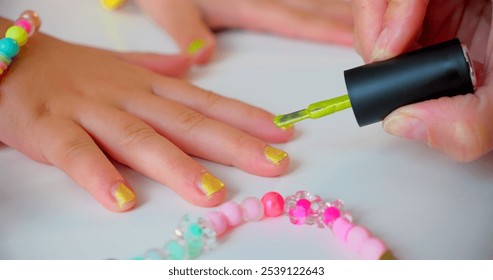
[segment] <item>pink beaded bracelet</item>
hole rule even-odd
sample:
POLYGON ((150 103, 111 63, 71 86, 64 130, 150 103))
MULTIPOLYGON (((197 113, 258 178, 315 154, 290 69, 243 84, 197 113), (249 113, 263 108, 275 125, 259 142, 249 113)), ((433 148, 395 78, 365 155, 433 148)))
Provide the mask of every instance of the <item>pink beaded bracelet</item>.
POLYGON ((4 38, 0 39, 0 77, 6 71, 11 63, 13 58, 18 54, 21 46, 25 45, 29 38, 40 28, 41 22, 37 13, 33 11, 29 10, 23 12, 16 21, 14 25, 7 29, 6 33, 4 38))
POLYGON ((203 217, 194 217, 188 214, 183 217, 174 231, 174 238, 166 243, 162 248, 155 248, 148 250, 145 254, 132 258, 136 260, 160 260, 164 259, 173 260, 196 259, 202 253, 217 247, 217 239, 228 231, 246 222, 260 221, 265 217, 276 217, 286 214, 294 225, 315 225, 322 229, 329 229, 342 242, 346 244, 349 249, 359 254, 362 259, 377 260, 385 260, 396 259, 391 252, 381 240, 373 236, 367 228, 354 224, 350 213, 344 209, 344 203, 340 199, 330 202, 323 201, 319 196, 311 194, 305 191, 299 191, 285 198, 277 192, 268 192, 260 199, 253 197, 246 198, 239 204, 231 201, 225 203, 216 211, 211 211, 203 217))

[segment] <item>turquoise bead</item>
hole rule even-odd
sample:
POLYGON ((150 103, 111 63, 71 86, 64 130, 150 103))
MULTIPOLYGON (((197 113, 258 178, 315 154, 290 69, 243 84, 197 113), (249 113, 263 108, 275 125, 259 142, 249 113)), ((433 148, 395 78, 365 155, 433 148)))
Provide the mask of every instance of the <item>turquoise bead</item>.
POLYGON ((165 246, 165 250, 168 255, 168 258, 174 260, 181 260, 185 259, 186 256, 184 248, 176 241, 174 240, 170 240, 165 246))
POLYGON ((193 259, 198 257, 202 251, 203 246, 203 242, 202 239, 198 238, 194 238, 190 240, 187 240, 187 245, 188 253, 190 258, 193 259))
POLYGON ((189 228, 189 232, 190 232, 192 236, 197 237, 202 237, 203 232, 201 227, 198 225, 194 223, 192 224, 191 224, 189 228))
POLYGON ((10 38, 4 38, 0 40, 0 52, 6 55, 11 58, 15 57, 19 52, 19 46, 17 42, 14 39, 10 38))

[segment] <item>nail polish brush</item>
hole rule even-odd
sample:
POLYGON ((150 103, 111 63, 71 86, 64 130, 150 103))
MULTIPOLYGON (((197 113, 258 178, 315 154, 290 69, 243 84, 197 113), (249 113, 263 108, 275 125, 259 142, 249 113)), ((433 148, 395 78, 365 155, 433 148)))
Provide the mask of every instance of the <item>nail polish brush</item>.
POLYGON ((316 119, 351 107, 359 126, 365 126, 382 120, 394 110, 405 105, 442 97, 473 93, 476 81, 474 69, 466 48, 457 38, 441 43, 400 55, 394 58, 361 66, 344 71, 344 75, 348 94, 311 104, 307 108, 284 115, 279 115, 274 118, 274 122, 277 127, 288 127, 295 123, 308 118, 316 119))

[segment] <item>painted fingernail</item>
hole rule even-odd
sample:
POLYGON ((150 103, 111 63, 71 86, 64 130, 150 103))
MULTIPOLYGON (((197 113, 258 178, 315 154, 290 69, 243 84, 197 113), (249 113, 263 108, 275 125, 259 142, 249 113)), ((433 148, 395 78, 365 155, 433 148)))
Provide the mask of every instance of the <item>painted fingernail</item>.
POLYGON ((135 201, 136 197, 135 193, 127 186, 123 183, 118 183, 114 188, 112 192, 112 194, 115 200, 120 208, 124 208, 128 203, 132 203, 135 201))
POLYGON ((375 43, 371 56, 371 62, 378 61, 385 59, 389 57, 389 54, 387 48, 389 41, 389 33, 388 28, 385 28, 381 33, 375 43))
POLYGON ((125 0, 101 0, 101 5, 105 8, 109 10, 114 10, 120 8, 125 2, 125 0))
POLYGON ((383 124, 384 130, 390 134, 400 137, 423 142, 427 143, 429 135, 428 130, 424 123, 420 119, 410 116, 397 113, 396 115, 390 116, 386 118, 383 124))
POLYGON ((190 43, 187 49, 187 53, 190 55, 192 55, 196 54, 206 46, 206 41, 202 39, 196 39, 190 43))
POLYGON ((224 188, 225 184, 220 180, 216 177, 209 173, 204 173, 201 177, 198 185, 201 190, 208 196, 210 196, 215 193, 224 188))
POLYGON ((293 128, 294 126, 294 124, 291 124, 281 127, 278 128, 284 131, 287 131, 293 128))
POLYGON ((267 160, 270 162, 275 165, 279 165, 282 160, 288 156, 289 155, 285 152, 281 150, 274 148, 270 146, 266 146, 264 150, 264 154, 267 160))

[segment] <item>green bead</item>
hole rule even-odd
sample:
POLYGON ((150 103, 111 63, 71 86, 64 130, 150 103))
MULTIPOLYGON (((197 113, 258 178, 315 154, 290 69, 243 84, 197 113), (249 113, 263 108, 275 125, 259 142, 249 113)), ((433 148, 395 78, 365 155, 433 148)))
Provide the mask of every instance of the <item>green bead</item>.
POLYGON ((27 42, 28 38, 28 34, 22 27, 18 26, 11 26, 7 31, 5 36, 6 38, 10 38, 16 41, 19 46, 22 46, 27 42))
POLYGON ((195 238, 188 241, 187 242, 187 247, 190 258, 195 258, 199 256, 202 251, 203 243, 202 239, 195 238))
POLYGON ((185 259, 185 252, 184 248, 176 241, 174 240, 170 241, 165 245, 165 250, 167 251, 169 259, 176 260, 181 260, 185 259))
POLYGON ((194 223, 190 225, 188 231, 189 229, 190 234, 195 237, 202 237, 203 233, 203 232, 202 228, 198 225, 194 223))

